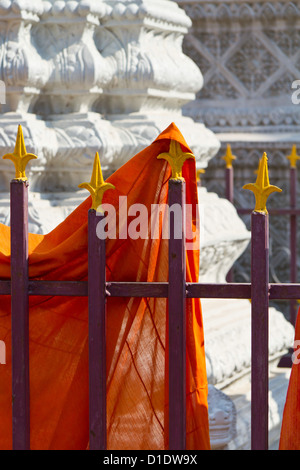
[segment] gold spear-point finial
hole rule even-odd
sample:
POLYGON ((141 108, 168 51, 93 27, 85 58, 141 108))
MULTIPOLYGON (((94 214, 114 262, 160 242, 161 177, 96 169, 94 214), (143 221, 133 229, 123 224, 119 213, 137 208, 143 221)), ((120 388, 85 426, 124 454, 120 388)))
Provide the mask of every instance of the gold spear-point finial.
POLYGON ((267 155, 268 154, 264 153, 259 163, 259 165, 256 182, 247 184, 243 186, 243 189, 247 189, 253 192, 255 196, 256 202, 254 211, 257 212, 267 213, 266 204, 268 198, 271 193, 276 192, 281 192, 282 190, 276 186, 270 185, 269 180, 267 159, 267 155))
POLYGON ((87 189, 90 193, 92 198, 92 204, 91 209, 101 212, 101 207, 103 196, 106 190, 115 189, 113 185, 104 181, 98 152, 97 152, 94 159, 93 170, 90 183, 85 182, 79 185, 79 188, 87 189))
POLYGON ((167 160, 170 165, 172 170, 172 174, 171 178, 178 180, 183 180, 182 173, 182 168, 184 163, 187 159, 191 158, 195 159, 195 157, 192 153, 184 152, 182 151, 180 143, 172 139, 170 142, 169 152, 162 153, 157 156, 158 159, 163 159, 167 160))
POLYGON ((205 173, 205 170, 203 169, 198 169, 196 172, 196 176, 197 182, 201 183, 199 182, 201 182, 201 177, 200 175, 205 173))
POLYGON ((28 162, 33 159, 37 159, 37 156, 31 153, 27 153, 25 145, 23 133, 21 125, 18 125, 18 131, 14 151, 13 153, 5 154, 2 159, 9 159, 14 163, 15 167, 15 179, 18 180, 26 181, 27 179, 25 172, 28 162))
POLYGON ((235 160, 236 160, 236 156, 233 155, 232 152, 230 144, 227 144, 227 148, 225 156, 222 157, 223 161, 224 159, 226 163, 226 168, 232 168, 232 161, 235 160))
POLYGON ((300 156, 297 155, 297 150, 296 145, 293 145, 291 153, 288 157, 287 155, 287 159, 290 160, 290 167, 292 168, 296 168, 297 159, 298 161, 300 158, 300 156))

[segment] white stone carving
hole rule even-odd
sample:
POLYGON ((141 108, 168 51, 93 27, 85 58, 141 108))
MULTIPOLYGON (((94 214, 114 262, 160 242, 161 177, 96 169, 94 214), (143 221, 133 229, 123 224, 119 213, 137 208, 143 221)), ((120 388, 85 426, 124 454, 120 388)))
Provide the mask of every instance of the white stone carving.
MULTIPOLYGON (((250 371, 251 361, 251 305, 250 301, 241 299, 233 300, 224 299, 220 300, 202 299, 202 305, 206 339, 207 370, 208 380, 210 384, 223 388, 241 376, 250 371)), ((270 361, 274 361, 282 356, 284 351, 286 351, 293 343, 294 330, 291 324, 287 323, 282 313, 271 307, 269 310, 269 322, 270 326, 269 335, 269 353, 270 361)))
POLYGON ((208 398, 209 420, 209 428, 211 440, 211 449, 213 450, 223 448, 236 437, 236 424, 237 414, 235 406, 232 400, 224 393, 211 385, 208 385, 208 398))
MULTIPOLYGON (((197 66, 181 50, 182 39, 191 23, 187 15, 172 2, 164 0, 156 1, 142 0, 134 2, 102 1, 40 1, 34 2, 2 0, 0 4, 1 13, 0 30, 0 77, 6 87, 6 104, 0 105, 0 148, 3 155, 13 148, 18 124, 22 124, 27 149, 38 155, 38 160, 31 163, 28 172, 30 187, 36 207, 41 207, 42 202, 47 200, 53 217, 40 216, 34 230, 47 231, 63 220, 68 211, 86 196, 77 185, 89 179, 95 152, 99 152, 104 173, 108 175, 154 140, 162 130, 174 120, 192 147, 200 166, 205 166, 219 148, 219 143, 211 131, 181 113, 181 106, 192 99, 202 84, 202 76, 197 66), (62 196, 57 203, 57 192, 74 192, 73 199, 66 195, 65 209, 62 196)), ((0 160, 0 192, 8 191, 13 170, 9 162, 0 160)), ((7 220, 5 209, 0 220, 7 220)), ((4 193, 2 200, 8 199, 4 193)))
POLYGON ((217 132, 243 132, 292 131, 297 132, 299 128, 299 108, 292 103, 292 82, 300 78, 299 47, 299 30, 296 23, 300 15, 300 4, 296 1, 254 1, 232 0, 225 1, 180 0, 179 3, 193 20, 193 26, 185 39, 184 50, 200 67, 204 78, 204 85, 197 95, 201 102, 201 107, 197 101, 186 105, 186 113, 198 121, 205 123, 217 132))
MULTIPOLYGON (((168 0, 151 1, 147 0, 121 2, 115 1, 40 1, 31 6, 30 2, 4 1, 0 4, 5 22, 0 24, 1 49, 0 76, 6 86, 7 95, 6 104, 0 106, 1 120, 0 150, 4 153, 13 145, 13 136, 20 122, 28 138, 26 142, 32 152, 38 154, 39 158, 31 167, 30 181, 32 190, 40 192, 77 191, 77 185, 88 178, 95 152, 99 152, 103 168, 107 174, 113 171, 152 141, 160 131, 174 121, 181 129, 195 154, 200 166, 205 166, 219 148, 219 143, 211 131, 187 117, 182 116, 181 106, 193 98, 202 85, 202 75, 195 63, 183 53, 181 46, 183 37, 191 23, 186 14, 174 3, 168 0)), ((8 190, 8 167, 3 161, 0 165, 0 191, 8 190)))

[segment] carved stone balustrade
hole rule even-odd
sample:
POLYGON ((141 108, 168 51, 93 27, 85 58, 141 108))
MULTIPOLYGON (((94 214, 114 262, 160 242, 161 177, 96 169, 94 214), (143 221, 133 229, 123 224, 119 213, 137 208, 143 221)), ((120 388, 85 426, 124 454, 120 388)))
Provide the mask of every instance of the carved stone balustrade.
MULTIPOLYGON (((39 193, 75 191, 79 183, 88 177, 95 152, 99 152, 104 171, 109 174, 152 141, 160 131, 174 121, 182 131, 192 147, 200 166, 206 166, 208 161, 218 151, 219 143, 211 131, 201 124, 195 124, 190 118, 182 116, 181 107, 193 98, 202 85, 202 76, 200 70, 182 51, 182 41, 191 23, 186 14, 174 3, 168 0, 112 1, 97 0, 75 1, 39 1, 34 3, 11 0, 1 0, 0 5, 3 20, 1 30, 3 59, 0 64, 0 76, 6 86, 7 94, 6 105, 1 106, 1 124, 0 147, 4 153, 11 147, 18 123, 22 124, 29 149, 38 153, 40 159, 31 166, 31 189, 39 193)), ((7 190, 11 175, 6 162, 0 162, 0 190, 7 190)))

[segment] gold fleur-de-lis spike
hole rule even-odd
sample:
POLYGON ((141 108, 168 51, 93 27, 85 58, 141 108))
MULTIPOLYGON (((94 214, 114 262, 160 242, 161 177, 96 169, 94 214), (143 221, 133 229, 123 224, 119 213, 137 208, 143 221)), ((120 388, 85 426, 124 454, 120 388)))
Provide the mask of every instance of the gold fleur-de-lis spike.
POLYGON ((232 152, 230 144, 227 144, 227 148, 225 156, 222 157, 223 161, 224 159, 226 163, 226 168, 232 168, 232 161, 235 160, 236 160, 236 156, 233 155, 232 152))
POLYGON ((162 153, 157 156, 158 159, 163 159, 167 160, 171 167, 172 173, 171 179, 183 180, 182 173, 182 168, 184 163, 187 159, 191 158, 195 159, 195 156, 191 153, 182 151, 180 143, 172 139, 170 142, 169 152, 162 153))
POLYGON ((94 159, 93 170, 90 183, 85 182, 79 185, 79 188, 87 189, 90 193, 92 198, 92 204, 91 209, 101 212, 101 207, 103 196, 106 191, 110 189, 116 189, 113 185, 104 181, 98 152, 97 152, 94 159))
POLYGON ((267 155, 268 154, 264 153, 259 163, 259 165, 256 182, 247 184, 243 186, 243 189, 247 189, 253 192, 255 196, 256 203, 254 211, 257 212, 267 213, 266 204, 268 198, 271 193, 275 192, 279 192, 283 191, 278 187, 273 185, 270 185, 269 180, 267 159, 267 155))
POLYGON ((297 150, 296 145, 293 145, 291 153, 288 157, 287 155, 287 159, 290 160, 290 167, 292 168, 296 168, 296 164, 297 162, 300 158, 300 156, 297 155, 297 150))
POLYGON ((15 179, 18 180, 26 181, 27 179, 25 172, 28 162, 33 159, 37 159, 37 156, 31 153, 27 153, 25 145, 23 133, 21 125, 18 125, 18 131, 14 151, 13 153, 5 154, 2 159, 7 159, 11 160, 14 164, 15 168, 15 179))
POLYGON ((201 182, 201 177, 200 175, 205 173, 205 170, 203 169, 198 169, 196 172, 196 176, 197 182, 201 183, 199 182, 201 182))

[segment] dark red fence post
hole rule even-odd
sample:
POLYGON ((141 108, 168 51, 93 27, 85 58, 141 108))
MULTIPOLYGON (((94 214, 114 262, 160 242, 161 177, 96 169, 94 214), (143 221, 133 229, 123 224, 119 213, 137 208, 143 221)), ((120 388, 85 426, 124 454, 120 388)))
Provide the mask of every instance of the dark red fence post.
POLYGON ((226 167, 225 172, 227 173, 225 174, 226 180, 226 197, 232 204, 233 202, 234 196, 233 177, 233 168, 232 166, 230 167, 226 167))
POLYGON ((29 311, 28 288, 28 181, 14 180, 11 183, 11 315, 12 337, 12 401, 13 445, 13 450, 28 450, 30 447, 30 404, 29 397, 30 393, 29 386, 29 311))
MULTIPOLYGON (((290 162, 290 207, 291 211, 290 218, 290 254, 291 252, 290 261, 290 283, 297 283, 297 217, 295 213, 297 205, 297 162, 300 158, 297 153, 296 145, 293 145, 291 153, 287 158, 290 162)), ((290 302, 290 319, 291 323, 295 326, 296 318, 296 301, 292 299, 290 302)))
POLYGON ((267 158, 266 152, 260 160, 256 182, 245 185, 243 189, 249 189, 254 193, 256 202, 255 207, 251 217, 251 310, 252 314, 251 321, 251 450, 268 450, 268 390, 269 374, 268 370, 269 356, 269 330, 269 236, 269 226, 268 213, 266 207, 266 203, 269 196, 272 192, 281 192, 280 188, 269 184, 267 158))
POLYGON ((2 159, 10 159, 15 165, 15 178, 11 183, 11 206, 10 210, 11 218, 11 330, 12 336, 12 414, 13 436, 13 450, 26 450, 30 448, 30 405, 29 366, 29 310, 28 287, 29 283, 28 276, 28 184, 25 172, 28 161, 38 158, 31 153, 27 153, 21 125, 19 125, 15 147, 13 153, 4 155, 2 159))
MULTIPOLYGON (((297 219, 295 214, 291 212, 290 221, 290 251, 291 255, 290 260, 290 279, 291 283, 297 283, 297 219)), ((290 199, 291 209, 296 209, 296 195, 297 169, 294 167, 290 167, 290 199)), ((291 322, 295 327, 296 313, 296 302, 292 299, 290 302, 290 312, 291 322)))
POLYGON ((169 186, 170 233, 169 246, 169 292, 168 296, 169 308, 169 450, 186 450, 186 270, 185 247, 185 218, 184 214, 185 198, 185 181, 174 179, 169 179, 169 186), (177 211, 178 207, 182 210, 177 211), (174 213, 171 211, 174 207, 174 213))
POLYGON ((97 238, 96 228, 103 215, 98 216, 96 210, 90 209, 88 215, 88 293, 89 315, 89 412, 90 450, 106 450, 107 446, 106 415, 106 265, 105 240, 97 238))
POLYGON ((106 427, 107 417, 106 394, 106 247, 105 238, 97 235, 97 226, 105 215, 96 211, 101 210, 102 201, 104 192, 109 189, 115 189, 112 184, 104 182, 98 151, 95 156, 92 175, 90 183, 82 183, 79 187, 87 189, 91 195, 92 203, 91 208, 88 213, 88 294, 89 316, 89 418, 90 450, 106 450, 107 446, 107 432, 106 427))
MULTIPOLYGON (((221 158, 224 159, 226 163, 225 174, 225 196, 227 200, 233 204, 234 200, 234 172, 232 164, 232 161, 236 159, 236 157, 232 154, 231 147, 228 143, 225 156, 221 158)), ((226 281, 230 283, 233 282, 233 272, 232 267, 227 274, 226 279, 226 281)))
POLYGON ((251 446, 252 450, 268 450, 268 342, 269 288, 269 243, 268 214, 253 211, 251 220, 252 228, 251 295, 252 324, 251 331, 252 335, 251 362, 251 446))
POLYGON ((170 140, 169 152, 159 154, 157 158, 167 160, 172 170, 172 176, 169 182, 169 194, 168 199, 170 219, 169 242, 169 267, 168 306, 169 319, 168 323, 169 333, 169 361, 168 365, 169 373, 169 450, 186 450, 186 444, 186 262, 185 229, 185 182, 182 176, 182 168, 186 159, 195 159, 193 153, 183 152, 181 146, 177 141, 170 140))
POLYGON ((221 158, 224 159, 226 163, 225 174, 225 196, 233 205, 234 197, 234 176, 233 178, 234 173, 233 172, 232 161, 236 159, 236 157, 232 154, 231 147, 228 143, 225 156, 221 158))

